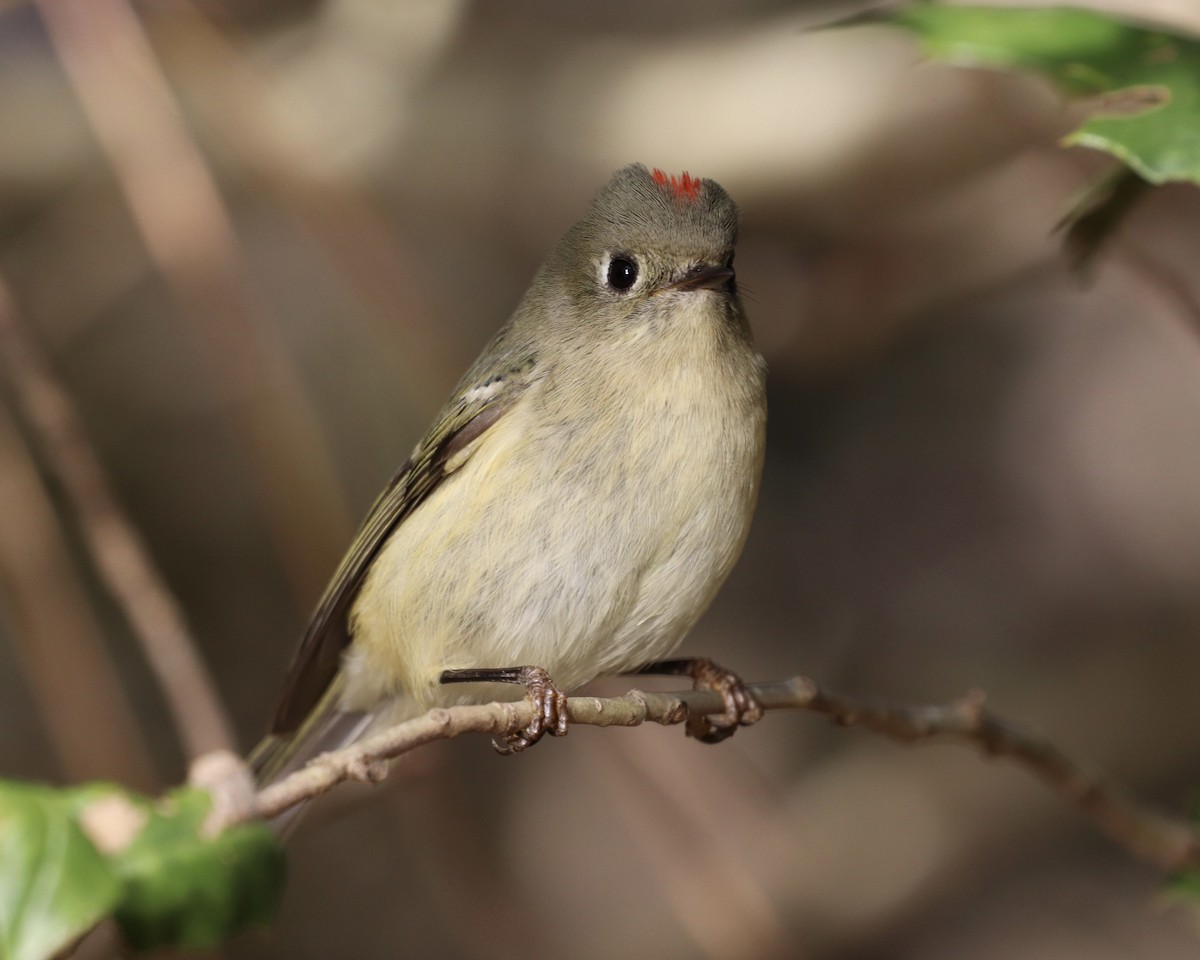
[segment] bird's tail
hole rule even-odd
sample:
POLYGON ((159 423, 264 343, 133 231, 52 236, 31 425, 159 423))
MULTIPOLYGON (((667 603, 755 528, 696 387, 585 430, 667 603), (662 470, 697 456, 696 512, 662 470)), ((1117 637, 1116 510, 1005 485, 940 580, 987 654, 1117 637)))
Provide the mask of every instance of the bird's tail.
MULTIPOLYGON (((352 744, 364 734, 373 720, 372 713, 341 710, 340 705, 342 683, 339 675, 304 721, 295 731, 268 734, 251 752, 247 760, 259 789, 278 781, 300 769, 320 754, 352 744)), ((282 833, 295 825, 298 816, 305 806, 305 802, 272 819, 272 825, 282 833)))

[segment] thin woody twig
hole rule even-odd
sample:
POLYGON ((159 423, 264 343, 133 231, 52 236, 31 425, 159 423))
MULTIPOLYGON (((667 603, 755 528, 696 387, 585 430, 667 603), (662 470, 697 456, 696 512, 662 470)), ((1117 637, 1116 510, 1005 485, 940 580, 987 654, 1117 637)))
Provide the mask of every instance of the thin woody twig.
MULTIPOLYGON (((1041 778, 1126 851, 1169 872, 1200 867, 1200 834, 1184 819, 1166 816, 1124 795, 1118 788, 1066 756, 1047 740, 1024 730, 985 709, 982 695, 975 693, 947 705, 904 706, 860 700, 822 688, 804 676, 785 681, 748 685, 757 700, 766 710, 795 709, 819 713, 844 726, 858 726, 901 741, 950 740, 972 746, 987 755, 1008 758, 1041 778)), ((352 746, 319 756, 303 769, 259 791, 255 806, 259 817, 271 818, 348 780, 378 781, 387 775, 387 761, 433 741, 452 738, 465 733, 501 734, 522 728, 533 716, 529 702, 520 702, 438 708, 365 739, 352 746)), ((635 726, 648 721, 678 725, 691 713, 716 714, 725 711, 721 697, 714 692, 648 693, 636 690, 618 698, 571 697, 568 703, 569 723, 602 726, 635 726)))
POLYGON ((1096 826, 1129 852, 1169 872, 1200 866, 1200 834, 1185 819, 1169 817, 1131 798, 1099 774, 1071 759, 1051 742, 1000 717, 985 708, 983 694, 977 691, 947 705, 905 706, 866 702, 822 689, 804 677, 792 680, 807 687, 808 696, 795 706, 823 714, 842 725, 862 727, 907 742, 940 739, 956 741, 975 748, 987 756, 1008 758, 1036 775, 1088 817, 1096 826))
POLYGON ((50 468, 54 471, 74 512, 100 578, 124 612, 161 687, 181 740, 191 757, 230 746, 235 742, 231 727, 176 600, 159 575, 146 548, 114 496, 72 404, 19 324, 6 286, 0 278, 0 368, 7 379, 30 427, 36 434, 50 468))

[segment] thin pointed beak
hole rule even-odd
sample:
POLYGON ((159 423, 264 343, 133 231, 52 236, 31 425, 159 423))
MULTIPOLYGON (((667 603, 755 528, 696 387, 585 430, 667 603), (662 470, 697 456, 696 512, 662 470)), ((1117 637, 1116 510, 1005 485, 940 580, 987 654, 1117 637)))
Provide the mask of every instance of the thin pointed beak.
POLYGON ((699 289, 720 290, 727 290, 731 287, 735 274, 733 267, 708 264, 700 264, 690 268, 682 277, 665 287, 671 290, 695 290, 699 289))

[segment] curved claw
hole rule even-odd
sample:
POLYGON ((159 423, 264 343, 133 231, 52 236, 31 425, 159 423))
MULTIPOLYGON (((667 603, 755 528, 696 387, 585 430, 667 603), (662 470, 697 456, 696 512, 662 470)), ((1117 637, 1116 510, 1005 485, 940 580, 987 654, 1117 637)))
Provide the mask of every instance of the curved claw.
POLYGON ((763 709, 742 679, 735 673, 706 658, 696 658, 688 661, 689 668, 687 672, 692 676, 694 690, 713 690, 721 695, 725 706, 724 714, 717 715, 689 715, 685 728, 687 735, 706 743, 718 743, 733 735, 739 726, 749 726, 759 721, 763 715, 763 709))
POLYGON ((762 718, 764 709, 738 675, 707 658, 680 658, 652 662, 632 672, 640 674, 653 674, 691 677, 695 690, 713 690, 722 696, 725 708, 722 714, 714 716, 689 713, 685 728, 687 735, 706 743, 717 743, 733 735, 738 726, 751 725, 762 718))
POLYGON ((545 668, 534 666, 506 668, 443 669, 439 679, 440 683, 503 683, 520 684, 526 687, 526 698, 534 707, 532 719, 526 727, 519 731, 511 731, 492 741, 493 747, 504 756, 518 753, 538 742, 546 732, 558 737, 566 735, 568 727, 567 696, 559 691, 545 668))
POLYGON ((493 739, 492 746, 500 754, 506 756, 521 752, 536 743, 547 733, 556 736, 564 736, 568 733, 567 696, 557 689, 545 668, 533 666, 519 667, 516 681, 526 686, 526 698, 534 707, 533 718, 524 729, 507 733, 501 737, 493 739))

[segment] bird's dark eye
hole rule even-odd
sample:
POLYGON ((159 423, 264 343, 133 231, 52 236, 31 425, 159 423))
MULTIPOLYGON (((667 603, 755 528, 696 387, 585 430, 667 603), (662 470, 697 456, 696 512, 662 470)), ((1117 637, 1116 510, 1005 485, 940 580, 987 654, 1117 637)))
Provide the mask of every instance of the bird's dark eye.
POLYGON ((606 275, 606 281, 609 287, 618 291, 627 291, 636 283, 638 276, 638 265, 632 258, 624 256, 613 256, 608 265, 606 275))

